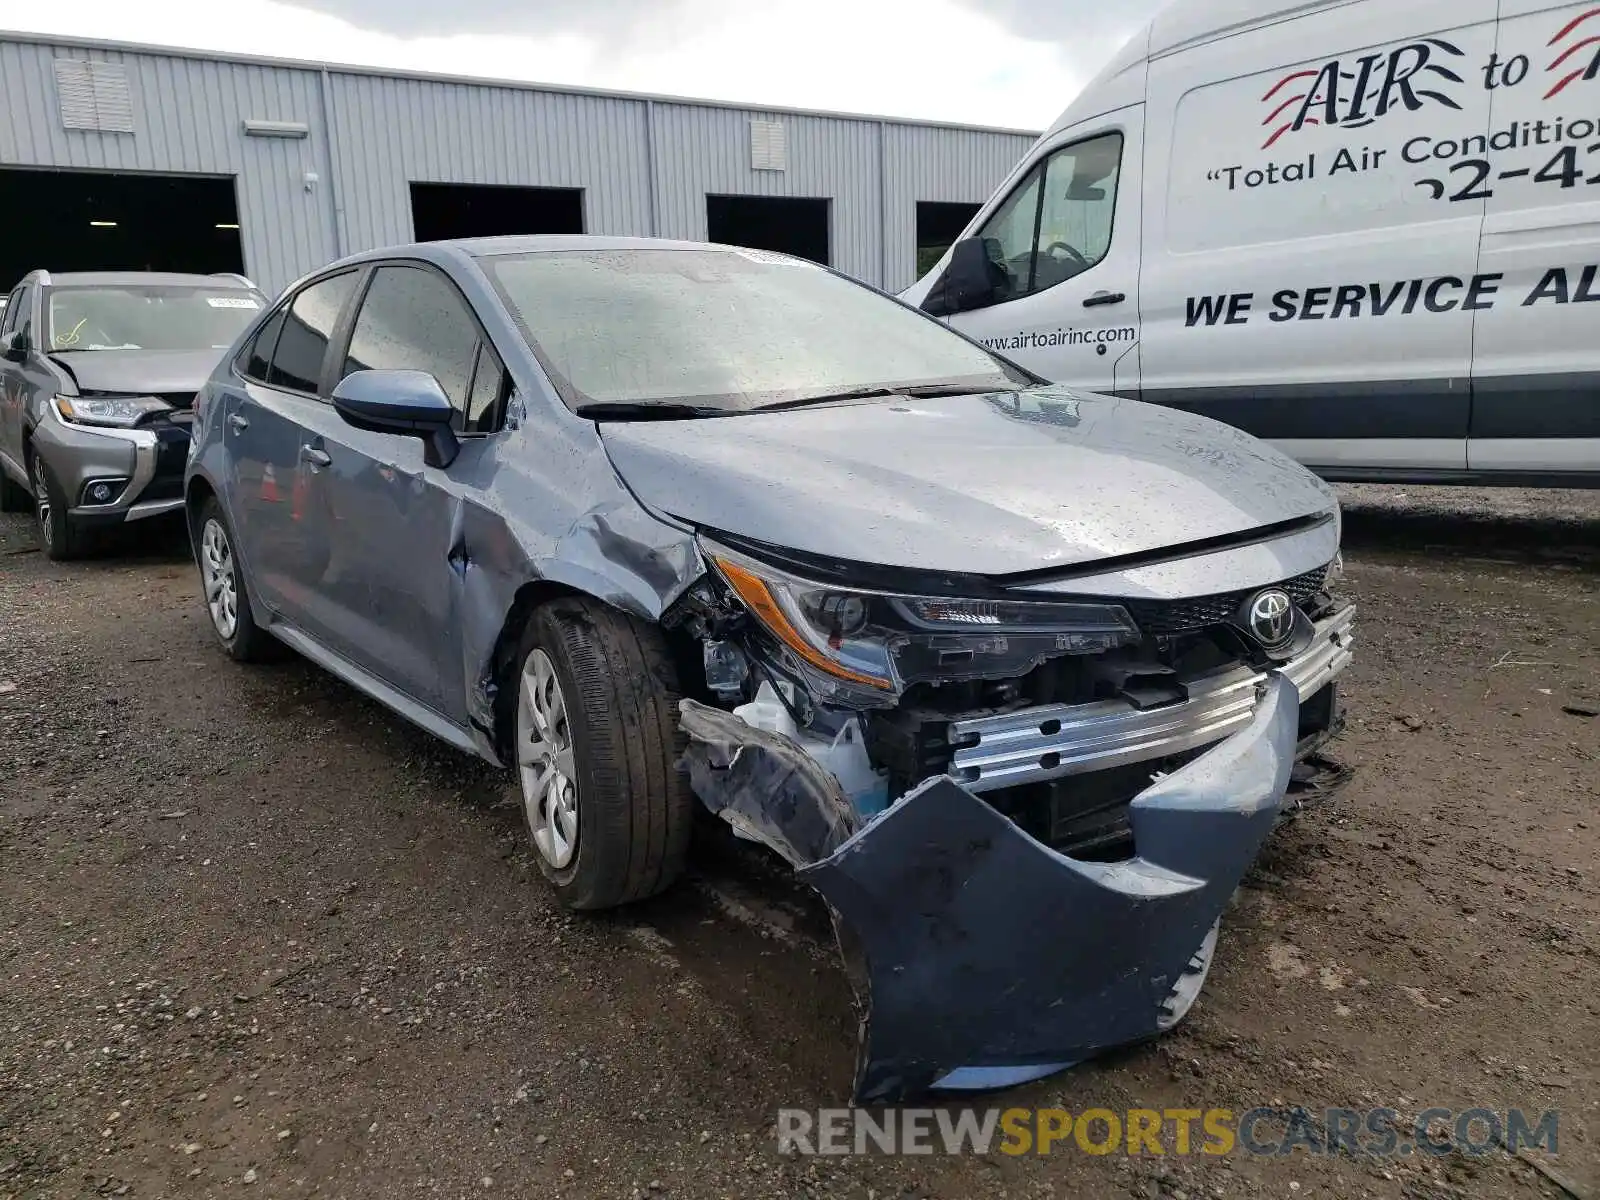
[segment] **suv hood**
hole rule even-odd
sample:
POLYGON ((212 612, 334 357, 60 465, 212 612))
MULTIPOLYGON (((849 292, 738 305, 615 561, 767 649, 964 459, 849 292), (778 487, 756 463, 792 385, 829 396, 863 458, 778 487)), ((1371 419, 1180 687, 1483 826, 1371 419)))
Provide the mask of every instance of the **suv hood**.
POLYGON ((601 437, 621 478, 646 506, 694 524, 793 550, 865 564, 995 576, 1073 566, 1247 531, 1335 509, 1332 489, 1293 460, 1239 430, 1191 413, 1056 387, 1030 391, 920 400, 890 398, 714 419, 601 423, 601 437))
POLYGON ((56 351, 49 356, 72 375, 80 389, 86 392, 109 392, 129 394, 196 393, 204 385, 225 351, 216 349, 178 351, 134 350, 56 351))

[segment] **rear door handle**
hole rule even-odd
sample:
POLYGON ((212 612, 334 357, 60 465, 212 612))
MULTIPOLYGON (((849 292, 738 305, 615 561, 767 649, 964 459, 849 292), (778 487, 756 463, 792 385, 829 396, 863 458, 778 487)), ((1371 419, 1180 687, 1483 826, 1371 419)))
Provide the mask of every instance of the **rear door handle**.
POLYGON ((1102 291, 1094 294, 1083 301, 1084 308, 1119 304, 1126 300, 1126 294, 1102 291))
POLYGON ((249 428, 249 420, 240 414, 233 414, 228 417, 228 425, 236 432, 242 432, 249 428))
POLYGON ((310 445, 303 445, 300 453, 303 460, 315 468, 322 468, 331 465, 331 456, 322 450, 310 445))

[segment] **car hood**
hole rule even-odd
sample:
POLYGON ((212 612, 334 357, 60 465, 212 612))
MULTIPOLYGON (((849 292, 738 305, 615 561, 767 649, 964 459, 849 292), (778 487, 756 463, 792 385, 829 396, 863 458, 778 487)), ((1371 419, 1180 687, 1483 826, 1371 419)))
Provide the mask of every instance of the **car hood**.
POLYGON ((223 354, 222 350, 205 349, 190 351, 132 350, 56 351, 50 357, 71 373, 81 391, 128 393, 195 393, 203 386, 223 354))
POLYGON ((1242 533, 1267 525, 1334 510, 1337 502, 1327 485, 1291 459, 1241 431, 1197 415, 1123 399, 1052 387, 1032 391, 913 400, 883 399, 712 419, 601 423, 601 436, 622 479, 646 506, 699 526, 814 555, 876 565, 997 576, 1084 564, 1242 533))

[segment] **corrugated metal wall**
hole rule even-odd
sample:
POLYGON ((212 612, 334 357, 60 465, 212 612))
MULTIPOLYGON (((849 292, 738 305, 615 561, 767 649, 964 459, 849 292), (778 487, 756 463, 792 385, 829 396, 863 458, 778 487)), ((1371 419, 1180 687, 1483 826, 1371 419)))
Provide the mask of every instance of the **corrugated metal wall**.
POLYGON ((336 131, 334 171, 340 212, 340 239, 345 252, 409 240, 413 237, 409 182, 445 182, 583 188, 586 231, 646 236, 650 233, 649 177, 645 137, 646 104, 631 100, 425 80, 329 72, 330 121, 336 131))
POLYGON ((884 272, 890 290, 897 291, 915 281, 915 204, 920 201, 981 203, 987 199, 1036 140, 1027 136, 920 126, 887 124, 884 128, 885 206, 897 234, 889 239, 884 272))
POLYGON ((583 188, 585 228, 594 233, 705 238, 708 193, 829 198, 833 265, 893 291, 913 282, 916 201, 983 201, 1033 141, 1026 135, 841 117, 738 109, 657 99, 571 93, 508 85, 447 81, 293 64, 224 60, 151 49, 61 41, 0 40, 0 90, 7 118, 0 122, 0 164, 120 171, 211 174, 235 178, 247 272, 272 291, 339 255, 412 238, 409 182, 420 181, 583 188), (123 63, 128 73, 134 113, 134 134, 68 131, 59 117, 52 60, 60 56, 123 63), (783 123, 788 165, 782 172, 751 169, 750 119, 783 123), (301 140, 244 136, 245 120, 303 122, 311 134, 301 140))
POLYGON ((0 164, 70 168, 233 176, 247 268, 264 286, 277 287, 334 255, 334 246, 321 192, 305 188, 305 175, 322 171, 326 149, 319 112, 318 74, 312 71, 103 50, 0 42, 0 94, 4 97, 5 119, 0 121, 0 164), (55 57, 87 58, 125 64, 132 96, 135 134, 66 131, 59 117, 52 63, 55 57), (311 137, 296 140, 243 137, 242 122, 247 119, 302 120, 311 126, 311 137))

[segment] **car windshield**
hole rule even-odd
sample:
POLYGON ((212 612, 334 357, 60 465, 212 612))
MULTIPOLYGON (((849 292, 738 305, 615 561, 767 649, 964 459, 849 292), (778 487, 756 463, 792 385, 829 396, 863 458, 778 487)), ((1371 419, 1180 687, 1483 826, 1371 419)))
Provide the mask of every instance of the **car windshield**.
POLYGON ((111 286, 59 286, 50 291, 48 322, 49 348, 54 351, 226 349, 262 306, 258 296, 236 288, 183 285, 126 284, 111 286))
POLYGON ((722 412, 737 412, 840 393, 944 385, 981 390, 1026 387, 1027 377, 915 311, 813 264, 763 252, 720 247, 699 249, 595 249, 484 257, 480 260, 566 402, 576 408, 594 404, 649 406, 685 405, 722 412))

